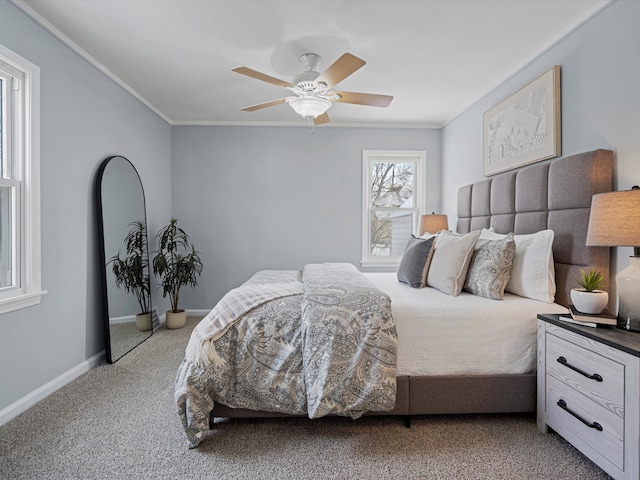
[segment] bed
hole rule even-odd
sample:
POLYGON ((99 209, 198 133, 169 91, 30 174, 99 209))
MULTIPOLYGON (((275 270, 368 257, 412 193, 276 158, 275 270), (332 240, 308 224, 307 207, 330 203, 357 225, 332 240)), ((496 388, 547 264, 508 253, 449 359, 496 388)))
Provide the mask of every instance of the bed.
MULTIPOLYGON (((227 312, 218 303, 203 328, 196 327, 176 379, 176 400, 190 448, 198 445, 215 417, 251 417, 303 415, 315 418, 326 415, 403 415, 528 412, 536 409, 536 314, 541 313, 564 313, 579 269, 596 268, 609 280, 609 248, 584 246, 592 195, 612 190, 613 152, 597 149, 508 172, 459 188, 456 233, 441 232, 424 273, 424 282, 431 286, 419 289, 398 281, 396 273, 354 273, 355 267, 342 264, 307 265, 302 271, 261 271, 246 283, 262 288, 275 283, 283 287, 274 301, 254 307, 255 298, 237 300, 248 309, 226 325, 227 312), (500 300, 472 287, 470 272, 480 244, 504 245, 514 242, 513 269, 500 300), (371 326, 367 333, 346 331, 334 336, 329 347, 322 347, 323 332, 316 329, 317 320, 328 308, 331 316, 371 326), (443 247, 471 241, 475 250, 461 278, 450 278, 452 251, 443 247), (299 309, 307 313, 309 325, 302 334, 283 329, 299 309), (214 374, 210 366, 192 360, 207 357, 234 364, 214 374), (293 345, 312 345, 309 360, 289 351, 293 345), (212 347, 207 352, 190 350, 195 336, 209 334, 209 338, 196 343, 212 347), (280 365, 279 380, 271 378, 273 368, 262 368, 267 359, 280 365), (316 393, 300 400, 293 391, 298 384, 316 393), (330 367, 322 367, 319 358, 327 356, 327 351, 340 353, 329 361, 330 367), (345 338, 359 337, 360 346, 347 345, 345 338), (237 341, 244 342, 245 353, 235 353, 237 341), (271 323, 253 315, 266 313, 271 323), (304 377, 304 370, 314 372, 312 379, 304 377), (307 293, 296 290, 304 283, 307 293), (447 291, 463 288, 473 291, 447 291), (357 312, 355 318, 346 308, 357 312)), ((348 330, 348 325, 330 327, 348 330)))

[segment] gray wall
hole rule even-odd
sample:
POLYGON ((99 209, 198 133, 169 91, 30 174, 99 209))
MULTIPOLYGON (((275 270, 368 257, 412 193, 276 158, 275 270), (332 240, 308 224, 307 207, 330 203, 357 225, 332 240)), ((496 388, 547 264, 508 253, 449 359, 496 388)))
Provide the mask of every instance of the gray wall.
POLYGON ((440 207, 440 130, 419 129, 345 128, 316 128, 312 131, 305 127, 187 127, 173 127, 172 153, 173 211, 200 251, 205 267, 197 289, 181 291, 181 303, 191 308, 210 308, 228 290, 240 284, 258 269, 299 269, 307 262, 340 261, 360 265, 361 256, 362 150, 367 149, 427 150, 427 208, 438 211, 440 207))
POLYGON ((156 231, 171 213, 170 126, 138 101, 58 41, 6 0, 0 0, 0 43, 39 66, 41 70, 41 171, 42 289, 49 291, 38 305, 0 316, 0 410, 92 357, 104 349, 97 285, 97 251, 93 184, 99 163, 108 156, 118 154, 128 157, 139 171, 146 191, 150 231, 156 231))
MULTIPOLYGON (((456 218, 456 196, 458 187, 483 179, 482 136, 482 117, 484 112, 554 65, 561 65, 562 113, 562 154, 566 155, 601 148, 611 149, 615 152, 614 169, 614 188, 620 190, 628 189, 635 184, 640 184, 640 69, 640 2, 633 0, 618 0, 553 47, 444 127, 442 134, 443 186, 442 199, 445 210, 452 218, 456 218)), ((628 265, 628 257, 633 254, 631 248, 613 248, 612 276, 628 265)), ((615 287, 612 294, 615 302, 615 287)))

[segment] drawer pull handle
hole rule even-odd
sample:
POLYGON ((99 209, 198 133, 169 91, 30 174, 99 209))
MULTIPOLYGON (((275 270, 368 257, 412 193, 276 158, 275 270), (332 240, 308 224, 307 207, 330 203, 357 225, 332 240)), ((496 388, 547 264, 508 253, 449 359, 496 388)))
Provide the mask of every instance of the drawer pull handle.
POLYGON ((558 406, 579 420, 587 426, 595 429, 599 431, 603 431, 603 427, 599 423, 595 422, 590 423, 579 415, 574 412, 568 408, 566 403, 564 400, 560 399, 557 403, 558 406))
POLYGON ((589 374, 572 365, 568 363, 565 357, 561 356, 556 361, 569 368, 590 379, 600 382, 604 381, 603 380, 602 376, 596 373, 592 374, 589 374))

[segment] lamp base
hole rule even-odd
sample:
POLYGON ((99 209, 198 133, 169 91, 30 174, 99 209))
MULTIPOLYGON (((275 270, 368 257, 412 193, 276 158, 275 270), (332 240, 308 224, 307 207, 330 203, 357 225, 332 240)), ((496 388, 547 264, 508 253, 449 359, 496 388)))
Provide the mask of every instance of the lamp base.
POLYGON ((616 281, 619 300, 617 320, 617 327, 629 331, 640 332, 640 257, 633 255, 630 259, 630 265, 616 275, 616 281))
POLYGON ((618 316, 617 321, 617 328, 628 331, 635 332, 640 332, 640 320, 636 319, 628 319, 622 318, 618 316))

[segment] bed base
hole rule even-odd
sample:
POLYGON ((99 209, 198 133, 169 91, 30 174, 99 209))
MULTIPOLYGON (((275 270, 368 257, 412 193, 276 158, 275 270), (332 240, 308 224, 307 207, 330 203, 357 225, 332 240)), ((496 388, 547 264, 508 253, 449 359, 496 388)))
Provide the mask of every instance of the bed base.
MULTIPOLYGON (((408 428, 412 415, 497 413, 527 413, 536 411, 536 374, 508 375, 429 376, 403 376, 397 378, 396 407, 390 412, 367 412, 366 416, 404 416, 408 428)), ((302 417, 304 415, 294 415, 283 413, 231 408, 217 402, 211 414, 212 423, 215 417, 232 418, 302 417)))

